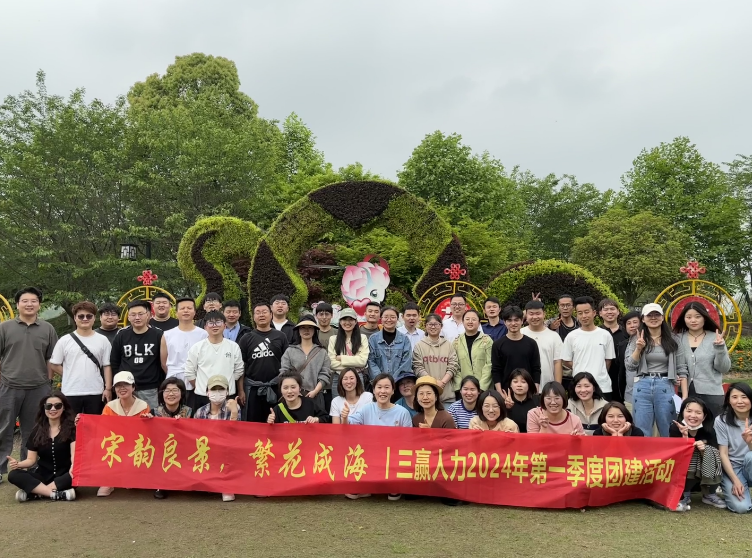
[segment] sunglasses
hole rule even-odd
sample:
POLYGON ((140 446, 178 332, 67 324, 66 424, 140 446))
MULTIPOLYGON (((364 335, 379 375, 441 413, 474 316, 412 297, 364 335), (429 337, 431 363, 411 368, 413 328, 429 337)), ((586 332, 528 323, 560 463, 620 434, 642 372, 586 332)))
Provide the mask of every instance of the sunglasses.
POLYGON ((47 411, 49 411, 53 409, 58 410, 62 409, 64 405, 63 405, 62 401, 58 403, 45 403, 43 408, 47 411))
POLYGON ((92 314, 80 314, 76 316, 76 319, 83 320, 90 320, 94 318, 94 315, 92 314))

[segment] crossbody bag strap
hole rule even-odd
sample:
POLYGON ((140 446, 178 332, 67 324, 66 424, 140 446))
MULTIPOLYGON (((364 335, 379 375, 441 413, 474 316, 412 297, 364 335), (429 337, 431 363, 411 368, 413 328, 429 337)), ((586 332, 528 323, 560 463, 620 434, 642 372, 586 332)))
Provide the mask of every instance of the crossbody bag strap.
POLYGON ((73 332, 69 334, 71 337, 77 344, 86 356, 96 365, 99 370, 103 378, 104 376, 104 371, 102 366, 99 361, 87 347, 83 343, 79 337, 73 332))
POLYGON ((280 410, 285 417, 289 423, 295 423, 297 422, 290 414, 284 403, 280 403, 279 406, 280 410))

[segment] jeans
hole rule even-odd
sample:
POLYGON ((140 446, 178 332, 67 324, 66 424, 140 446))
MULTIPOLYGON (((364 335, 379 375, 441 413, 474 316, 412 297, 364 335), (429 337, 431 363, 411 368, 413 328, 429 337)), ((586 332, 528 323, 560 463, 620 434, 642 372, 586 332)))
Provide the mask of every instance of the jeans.
POLYGON ((50 394, 50 384, 46 383, 35 388, 29 389, 21 389, 13 388, 0 384, 0 474, 7 472, 7 457, 11 454, 13 447, 13 440, 16 418, 20 420, 21 438, 20 460, 25 460, 27 455, 27 442, 35 423, 36 417, 40 407, 40 401, 50 394))
POLYGON ((752 511, 752 502, 749 489, 752 484, 752 451, 748 451, 746 455, 742 466, 733 465, 734 472, 744 487, 745 488, 743 500, 739 500, 732 492, 733 483, 724 471, 722 482, 722 488, 727 508, 734 513, 747 513, 752 511))
POLYGON ((149 406, 152 412, 158 408, 158 388, 151 388, 153 389, 139 390, 135 391, 135 396, 140 399, 146 402, 149 406))
POLYGON ((669 426, 676 417, 676 411, 673 397, 675 393, 672 381, 667 378, 646 376, 640 378, 638 382, 634 384, 633 393, 634 423, 647 436, 651 436, 653 432, 653 422, 655 421, 661 437, 669 437, 669 426))

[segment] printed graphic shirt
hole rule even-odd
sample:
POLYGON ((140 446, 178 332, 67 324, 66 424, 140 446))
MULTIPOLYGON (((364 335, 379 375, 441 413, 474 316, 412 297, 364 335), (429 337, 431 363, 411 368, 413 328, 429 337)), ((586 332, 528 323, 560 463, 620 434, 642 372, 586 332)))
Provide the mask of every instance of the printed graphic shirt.
POLYGON ((280 374, 281 359, 289 344, 286 335, 274 329, 264 332, 255 329, 242 337, 239 343, 245 368, 245 377, 252 380, 262 382, 268 382, 280 374))

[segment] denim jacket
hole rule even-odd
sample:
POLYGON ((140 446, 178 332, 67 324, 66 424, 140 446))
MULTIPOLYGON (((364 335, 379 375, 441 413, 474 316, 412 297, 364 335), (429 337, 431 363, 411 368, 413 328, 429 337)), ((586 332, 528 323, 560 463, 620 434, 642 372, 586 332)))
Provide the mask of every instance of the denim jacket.
POLYGON ((394 342, 390 346, 385 342, 383 337, 383 333, 381 330, 369 337, 369 350, 368 363, 371 380, 381 373, 387 373, 394 378, 398 376, 401 372, 412 372, 412 346, 408 337, 397 330, 394 342))

